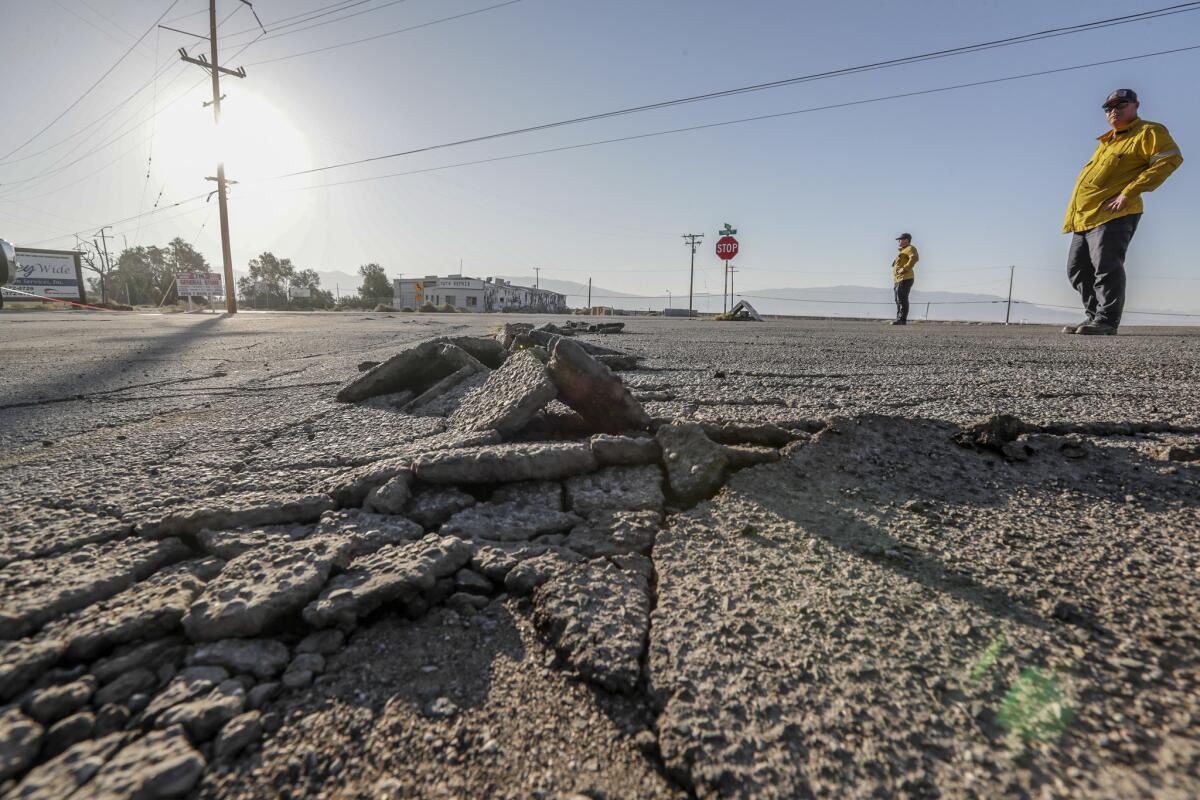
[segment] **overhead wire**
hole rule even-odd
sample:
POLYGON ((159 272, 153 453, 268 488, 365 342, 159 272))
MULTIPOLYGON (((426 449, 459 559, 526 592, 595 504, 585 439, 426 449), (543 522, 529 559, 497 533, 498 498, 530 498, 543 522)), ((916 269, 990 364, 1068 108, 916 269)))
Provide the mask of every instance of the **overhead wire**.
MULTIPOLYGON (((878 62, 873 65, 867 65, 824 73, 819 73, 814 76, 804 76, 800 78, 788 79, 784 82, 814 79, 819 76, 829 76, 867 68, 878 68, 886 64, 909 63, 913 61, 936 56, 943 57, 948 54, 956 54, 969 51, 973 49, 1020 43, 1033 40, 1037 37, 1043 37, 1053 35, 1064 35, 1079 32, 1101 26, 1107 26, 1115 24, 1126 24, 1133 21, 1139 21, 1157 16, 1193 10, 1200 6, 1200 2, 1191 2, 1124 16, 1105 19, 1077 25, 1037 32, 975 45, 969 45, 957 48, 898 59, 887 62, 878 62)), ((385 158, 393 158, 405 155, 409 155, 434 149, 439 149, 484 140, 501 136, 516 135, 517 133, 541 129, 544 126, 537 126, 533 128, 521 129, 517 131, 513 131, 465 140, 409 151, 354 161, 306 170, 295 173, 288 173, 275 178, 290 177, 297 174, 304 174, 311 171, 318 171, 336 168, 378 160, 385 158)), ((685 98, 680 101, 667 101, 668 103, 689 102, 699 99, 711 97, 721 96, 730 92, 738 92, 750 89, 758 89, 776 85, 783 82, 773 82, 769 84, 758 84, 752 87, 744 87, 740 89, 697 96, 693 98, 685 98)), ((370 40, 383 35, 391 35, 400 31, 383 34, 354 42, 341 45, 335 45, 328 48, 320 48, 316 50, 291 56, 285 56, 275 60, 307 54, 309 52, 318 52, 322 50, 370 40)), ((509 2, 466 13, 470 14, 501 7, 507 4, 511 4, 520 0, 509 0, 509 2)), ((456 15, 455 17, 451 17, 403 30, 409 30, 430 25, 439 22, 459 18, 465 15, 456 15)), ((607 112, 607 114, 614 114, 633 113, 634 109, 627 109, 617 112, 607 112)), ((565 124, 571 124, 575 121, 563 121, 559 123, 549 123, 550 127, 565 124)), ((578 118, 576 121, 592 119, 604 115, 593 115, 592 117, 578 118)), ((344 4, 333 4, 344 6, 334 11, 351 7, 344 4)), ((254 41, 264 38, 261 31, 254 41)), ((28 182, 29 178, 16 183, 28 182)), ((654 104, 654 108, 663 104, 654 104)), ((15 182, 8 182, 11 187, 15 182)), ((88 153, 94 152, 96 148, 88 153)), ((266 63, 265 61, 256 63, 266 63)))
POLYGON ((42 135, 78 105, 84 99, 128 57, 141 42, 166 16, 180 0, 172 0, 168 7, 142 35, 106 70, 75 100, 43 127, 16 147, 0 156, 0 162, 18 152, 42 135))
MULTIPOLYGON (((33 182, 33 186, 41 185, 44 179, 60 173, 131 134, 147 122, 152 122, 161 114, 206 82, 209 78, 202 78, 148 117, 131 123, 129 119, 117 125, 117 131, 128 124, 128 129, 121 133, 112 133, 73 161, 61 166, 63 160, 78 150, 82 143, 69 150, 38 173, 22 179, 0 183, 0 202, 14 202, 7 199, 15 194, 11 189, 33 182)), ((165 85, 168 90, 187 72, 187 65, 171 59, 156 70, 154 79, 143 84, 132 94, 108 112, 65 139, 40 152, 44 152, 77 136, 96 124, 111 122, 115 117, 114 112, 118 111, 146 88, 153 85, 157 94, 157 79, 166 74, 173 67, 177 68, 175 76, 165 85)), ((239 5, 218 24, 218 29, 240 9, 239 5)), ((151 104, 146 102, 130 118, 151 104)), ((255 42, 251 41, 237 52, 242 52, 255 42)), ((116 162, 110 163, 89 175, 93 175, 116 162)), ((75 185, 76 181, 59 188, 75 185)), ((25 159, 16 159, 10 163, 25 159)))
POLYGON ((296 58, 359 44, 384 38, 483 13, 519 3, 524 0, 505 0, 503 2, 466 12, 358 39, 326 46, 249 63, 245 66, 258 66, 296 58))
MULTIPOLYGON (((110 30, 97 24, 97 23, 69 7, 59 0, 51 0, 55 5, 106 37, 124 46, 128 43, 127 39, 121 39, 110 30)), ((98 15, 112 26, 112 21, 102 15, 98 15)), ((127 36, 133 36, 122 29, 118 29, 127 36)), ((97 13, 91 6, 87 6, 93 13, 97 13)))
MULTIPOLYGON (((151 117, 151 126, 150 141, 147 159, 147 168, 139 206, 139 213, 144 209, 146 192, 150 181, 153 163, 154 140, 156 131, 157 105, 157 68, 161 35, 161 28, 156 29, 155 58, 154 62, 155 68, 153 80, 154 86, 152 106, 154 112, 151 117)), ((139 217, 139 224, 134 237, 134 243, 137 247, 141 226, 139 217)))
POLYGON ((805 75, 634 106, 482 135, 375 156, 320 166, 274 176, 278 179, 343 168, 488 141, 622 116, 820 80, 905 65, 1084 32, 1096 29, 1200 10, 1200 0, 1159 9, 1025 34, 979 43, 805 75))
MULTIPOLYGON (((303 189, 340 185, 416 173, 433 171, 467 165, 512 159, 549 152, 554 152, 649 137, 760 120, 876 102, 907 97, 1023 79, 1091 67, 1200 49, 1200 44, 1190 47, 1178 48, 1116 59, 1112 59, 1067 67, 1028 73, 931 89, 885 96, 818 107, 758 116, 637 135, 529 152, 442 166, 387 175, 373 176, 351 180, 298 188, 303 189)), ((195 196, 143 214, 139 214, 110 224, 121 224, 130 220, 137 220, 144 216, 192 202, 205 195, 195 196)), ((264 36, 261 34, 238 51, 239 54, 264 36)), ((305 174, 311 170, 300 172, 278 177, 289 177, 295 174, 305 174)), ((1190 7, 1197 4, 1184 4, 1190 7)))
MULTIPOLYGON (((21 179, 8 181, 0 185, 0 202, 13 196, 18 188, 24 186, 26 190, 40 185, 49 179, 84 161, 137 131, 154 117, 148 117, 135 122, 128 118, 124 121, 116 123, 115 130, 104 136, 89 149, 70 161, 63 163, 89 141, 83 141, 64 153, 40 172, 21 179)), ((200 85, 201 81, 177 96, 165 105, 158 113, 165 111, 200 85)), ((184 73, 182 68, 165 87, 169 89, 184 73)), ((131 118, 151 104, 149 100, 135 111, 131 118)))
MULTIPOLYGON (((281 20, 271 23, 267 30, 267 39, 275 38, 300 32, 376 11, 408 1, 409 0, 389 0, 376 7, 362 10, 340 17, 293 30, 284 30, 298 25, 302 25, 313 20, 343 11, 356 6, 364 4, 375 0, 352 0, 352 2, 341 4, 343 8, 334 8, 318 14, 311 14, 303 19, 295 18, 306 15, 300 14, 288 19, 295 19, 295 21, 280 25, 281 20)), ((229 34, 231 36, 241 35, 257 29, 251 28, 229 34)))
MULTIPOLYGON (((147 216, 151 216, 171 209, 190 204, 200 199, 206 199, 211 197, 211 192, 205 192, 185 199, 122 219, 101 224, 115 226, 147 216)), ((84 232, 99 229, 102 225, 97 225, 78 229, 69 233, 40 240, 29 245, 34 246, 55 241, 64 238, 71 237, 84 232)), ((258 38, 245 44, 229 57, 231 59, 236 58, 254 45, 258 38)), ((191 87, 195 88, 199 83, 191 87)))
MULTIPOLYGON (((111 119, 111 115, 114 111, 118 110, 151 85, 150 81, 139 86, 135 91, 104 113, 66 137, 42 149, 28 154, 21 157, 0 162, 0 167, 28 160, 60 146, 81 135, 93 126, 111 119)), ((163 64, 157 73, 158 78, 172 66, 182 66, 177 62, 171 60, 163 64)))
MULTIPOLYGON (((3 191, 5 190, 46 177, 50 177, 83 160, 87 157, 110 145, 119 139, 133 132, 131 128, 123 134, 107 139, 94 147, 82 156, 64 167, 59 169, 52 169, 61 163, 61 159, 53 163, 50 169, 18 181, 8 181, 0 185, 4 189, 0 191, 0 202, 4 202, 7 197, 13 196, 13 192, 3 191)), ((333 46, 329 48, 320 48, 320 50, 329 49, 346 46, 350 44, 355 44, 384 36, 388 36, 423 28, 496 9, 504 6, 513 4, 523 0, 506 0, 506 2, 480 9, 424 23, 395 31, 387 32, 367 39, 333 46)), ((169 103, 162 109, 157 111, 149 117, 133 124, 132 128, 134 129, 144 123, 153 119, 159 113, 165 110, 191 91, 200 86, 207 79, 201 79, 181 95, 177 97, 169 103)), ((38 154, 45 152, 54 147, 58 146, 83 133, 87 128, 94 124, 111 119, 107 114, 106 116, 98 118, 91 123, 65 139, 37 153, 38 154)), ((258 37, 244 46, 235 54, 228 58, 236 58, 237 55, 243 52, 251 45, 264 37, 261 32, 258 37)), ((154 83, 157 92, 157 83, 154 81, 145 83, 129 97, 122 104, 130 100, 148 86, 154 83)), ((178 62, 168 61, 159 71, 156 77, 162 75, 174 65, 178 62)), ((186 71, 186 67, 179 69, 176 75, 168 84, 168 88, 176 82, 186 71)), ((238 9, 236 8, 218 25, 219 29, 238 9)), ((15 159, 12 161, 2 163, 14 163, 33 156, 27 156, 20 159, 15 159)), ((264 63, 269 63, 268 62, 253 62, 245 66, 253 66, 264 63)), ((302 53, 289 56, 282 57, 287 58, 295 57, 295 55, 305 55, 309 53, 302 53)), ((65 188, 79 182, 75 181, 60 188, 65 188)), ((96 172, 101 171, 111 165, 114 162, 108 162, 110 163, 96 172)), ((281 59, 271 59, 267 61, 283 60, 281 59)), ((35 186, 40 184, 34 183, 35 186)))
MULTIPOLYGON (((905 98, 1024 79, 1171 54, 1200 50, 1200 44, 1166 50, 1078 65, 966 83, 807 108, 686 127, 537 150, 514 154, 392 173, 267 192, 250 192, 250 197, 287 191, 301 191, 339 186, 489 163, 493 163, 536 155, 573 150, 589 147, 750 122, 905 98)), ((45 242, 72 236, 73 232, 41 240, 45 242)), ((242 48, 239 54, 251 45, 242 48)))
MULTIPOLYGON (((1200 44, 1088 63, 908 92, 898 93, 857 100, 689 126, 591 141, 428 167, 297 187, 279 191, 302 191, 348 185, 410 175, 422 174, 463 167, 501 162, 539 155, 569 151, 604 145, 645 139, 817 112, 858 106, 1001 83, 1167 55, 1200 50, 1200 44)), ((258 180, 253 183, 260 183, 319 172, 326 168, 316 168, 258 180)), ((442 146, 434 146, 425 150, 437 149, 442 146)))
POLYGON ((190 204, 208 197, 209 193, 205 192, 161 207, 120 219, 103 223, 99 225, 82 228, 75 232, 59 235, 34 242, 29 246, 37 246, 73 236, 77 233, 88 231, 97 230, 102 227, 111 226, 116 226, 137 220, 141 217, 151 216, 175 208, 190 204))

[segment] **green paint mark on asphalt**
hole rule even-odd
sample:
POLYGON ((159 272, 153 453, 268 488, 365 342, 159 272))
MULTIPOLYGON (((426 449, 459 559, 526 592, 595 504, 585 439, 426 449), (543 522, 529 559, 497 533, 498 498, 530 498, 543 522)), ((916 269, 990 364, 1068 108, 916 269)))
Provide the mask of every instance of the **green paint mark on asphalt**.
POLYGON ((1035 668, 1027 668, 1020 675, 1004 698, 997 716, 997 722, 1008 731, 1015 734, 1026 744, 1033 742, 1050 742, 1057 739, 1074 718, 1074 713, 1058 680, 1054 675, 1045 673, 1035 668))

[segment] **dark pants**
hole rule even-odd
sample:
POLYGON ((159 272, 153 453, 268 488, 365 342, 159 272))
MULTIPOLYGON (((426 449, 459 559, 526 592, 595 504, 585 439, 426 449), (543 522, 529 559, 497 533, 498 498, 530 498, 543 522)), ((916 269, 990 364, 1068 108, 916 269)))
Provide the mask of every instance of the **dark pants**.
POLYGON ((1068 256, 1068 276, 1072 286, 1080 293, 1087 318, 1106 325, 1119 326, 1125 301, 1126 279, 1124 264, 1127 249, 1139 223, 1141 213, 1117 218, 1081 233, 1073 233, 1068 256))
POLYGON ((910 278, 894 283, 894 289, 895 299, 897 307, 897 314, 896 319, 902 321, 907 321, 909 310, 909 295, 915 280, 910 278))

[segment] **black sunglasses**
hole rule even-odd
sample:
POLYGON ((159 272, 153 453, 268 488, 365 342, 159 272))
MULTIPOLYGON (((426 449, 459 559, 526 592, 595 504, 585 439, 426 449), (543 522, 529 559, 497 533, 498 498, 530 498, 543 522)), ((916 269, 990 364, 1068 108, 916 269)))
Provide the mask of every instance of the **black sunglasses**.
POLYGON ((1121 101, 1114 104, 1108 104, 1101 107, 1106 112, 1114 110, 1123 108, 1130 104, 1131 101, 1121 101))

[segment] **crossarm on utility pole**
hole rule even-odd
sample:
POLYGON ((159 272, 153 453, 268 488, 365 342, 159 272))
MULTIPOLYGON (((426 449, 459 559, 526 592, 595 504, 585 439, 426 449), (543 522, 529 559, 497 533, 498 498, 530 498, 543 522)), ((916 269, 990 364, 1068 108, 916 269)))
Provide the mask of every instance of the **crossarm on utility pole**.
MULTIPOLYGON (((202 57, 198 58, 194 58, 186 55, 182 55, 181 60, 210 69, 214 66, 207 60, 202 57)), ((218 72, 235 77, 242 78, 246 77, 245 69, 240 67, 234 70, 218 66, 216 68, 218 72)))

